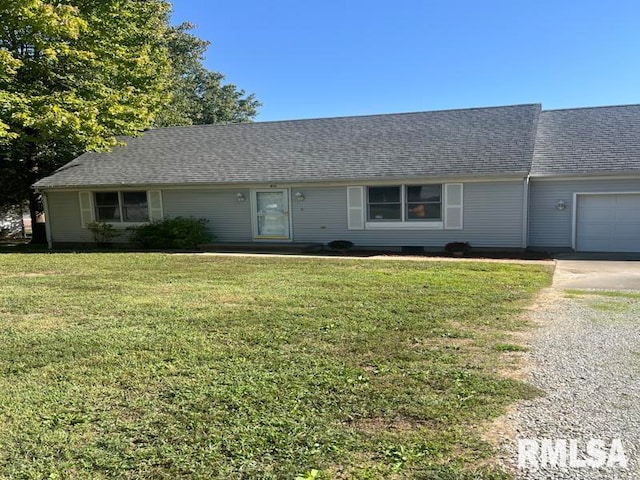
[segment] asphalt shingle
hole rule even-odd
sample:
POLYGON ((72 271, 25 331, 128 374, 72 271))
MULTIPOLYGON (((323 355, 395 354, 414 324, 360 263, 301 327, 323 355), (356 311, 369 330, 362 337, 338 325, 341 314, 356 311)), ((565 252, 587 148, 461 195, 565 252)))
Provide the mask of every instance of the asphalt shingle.
POLYGON ((126 139, 126 147, 117 147, 110 153, 85 153, 50 176, 39 181, 35 187, 51 187, 190 184, 267 183, 391 179, 418 176, 426 177, 512 175, 525 175, 530 171, 540 104, 427 112, 241 124, 176 127, 149 130, 139 137, 126 139))
POLYGON ((632 172, 640 172, 640 105, 602 107, 541 111, 538 122, 538 129, 531 172, 532 176, 610 174, 632 172))

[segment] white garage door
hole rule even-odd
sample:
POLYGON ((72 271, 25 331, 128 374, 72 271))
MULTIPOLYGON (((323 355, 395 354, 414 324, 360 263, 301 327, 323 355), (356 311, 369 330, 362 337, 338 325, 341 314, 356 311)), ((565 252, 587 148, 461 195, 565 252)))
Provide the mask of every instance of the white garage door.
POLYGON ((608 194, 604 195, 577 195, 576 250, 588 252, 640 252, 640 194, 608 194))

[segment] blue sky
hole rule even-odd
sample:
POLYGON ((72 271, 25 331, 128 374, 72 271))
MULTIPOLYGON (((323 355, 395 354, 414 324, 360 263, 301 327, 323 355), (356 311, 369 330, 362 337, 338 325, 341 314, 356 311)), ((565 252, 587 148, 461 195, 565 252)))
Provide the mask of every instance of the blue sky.
POLYGON ((173 0, 175 24, 188 20, 198 25, 194 33, 212 43, 205 62, 208 68, 225 73, 228 81, 255 95, 263 102, 258 121, 416 111, 541 102, 545 109, 633 103, 640 103, 640 1, 510 0, 365 0, 260 0, 173 0))

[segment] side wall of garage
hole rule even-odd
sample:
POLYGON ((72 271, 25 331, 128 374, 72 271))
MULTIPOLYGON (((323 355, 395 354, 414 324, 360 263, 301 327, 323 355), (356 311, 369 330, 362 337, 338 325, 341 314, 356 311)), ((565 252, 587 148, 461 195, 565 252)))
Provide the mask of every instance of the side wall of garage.
MULTIPOLYGON (((529 212, 529 246, 533 248, 553 250, 572 249, 574 217, 574 196, 578 193, 640 193, 640 177, 630 178, 600 179, 532 179, 530 185, 529 212), (565 209, 558 209, 558 204, 561 200, 565 205, 565 209)), ((582 234, 586 233, 584 221, 597 220, 594 208, 600 211, 601 216, 610 216, 605 210, 616 213, 618 225, 623 225, 628 222, 634 222, 633 216, 629 212, 633 210, 628 208, 630 202, 640 202, 640 196, 624 198, 620 203, 626 208, 612 208, 611 202, 617 202, 621 199, 602 197, 602 202, 582 202, 582 212, 575 208, 576 213, 583 222, 576 230, 582 234), (584 218, 584 208, 590 208, 591 212, 584 218), (608 207, 602 203, 609 203, 608 207)), ((582 247, 593 248, 594 244, 588 245, 583 243, 582 247)), ((634 251, 634 249, 626 249, 622 250, 618 247, 617 251, 634 251)), ((578 196, 579 200, 587 197, 578 196)), ((640 211, 640 203, 636 209, 640 211)), ((609 231, 612 235, 617 232, 609 231)), ((607 228, 601 225, 602 229, 607 228)))

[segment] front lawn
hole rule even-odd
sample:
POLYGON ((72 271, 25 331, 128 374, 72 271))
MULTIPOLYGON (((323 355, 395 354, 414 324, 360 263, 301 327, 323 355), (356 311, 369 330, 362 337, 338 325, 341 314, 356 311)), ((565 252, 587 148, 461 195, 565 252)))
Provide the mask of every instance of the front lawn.
POLYGON ((202 478, 241 479, 348 478, 501 478, 505 475, 491 463, 492 448, 481 439, 481 427, 513 401, 537 394, 532 388, 502 375, 513 366, 512 331, 528 328, 517 315, 530 298, 551 279, 546 266, 487 263, 383 261, 332 259, 295 259, 116 253, 112 254, 2 254, 0 262, 0 478, 202 478))

